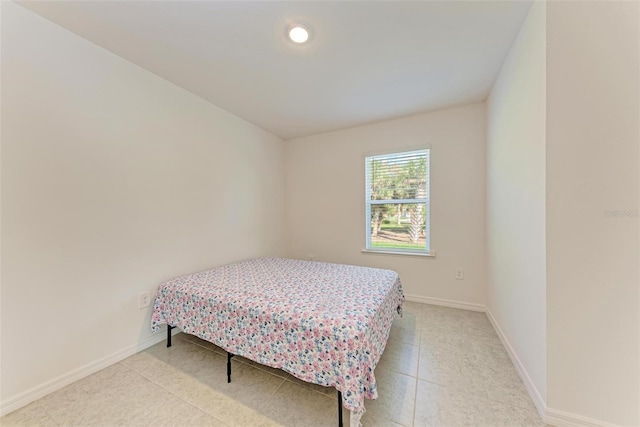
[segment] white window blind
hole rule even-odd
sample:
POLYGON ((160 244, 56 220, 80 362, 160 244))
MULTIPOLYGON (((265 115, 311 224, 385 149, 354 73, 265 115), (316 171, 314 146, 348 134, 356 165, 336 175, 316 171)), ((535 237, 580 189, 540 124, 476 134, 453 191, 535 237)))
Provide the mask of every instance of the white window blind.
POLYGON ((412 151, 383 155, 369 156, 365 158, 366 204, 366 248, 370 250, 429 253, 430 247, 430 218, 429 185, 430 149, 412 151))

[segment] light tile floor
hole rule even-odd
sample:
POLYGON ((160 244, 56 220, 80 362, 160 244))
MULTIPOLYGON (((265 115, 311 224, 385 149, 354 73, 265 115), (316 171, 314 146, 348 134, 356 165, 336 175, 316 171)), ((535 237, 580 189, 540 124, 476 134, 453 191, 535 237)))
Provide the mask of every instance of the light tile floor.
MULTIPOLYGON (((43 398, 0 419, 1 426, 333 426, 337 426, 337 398, 335 390, 305 383, 282 371, 259 365, 246 359, 233 357, 232 384, 226 384, 226 356, 222 350, 209 343, 185 334, 178 334, 171 349, 163 342, 43 398)), ((403 316, 394 322, 386 350, 375 372, 379 388, 379 399, 365 402, 367 411, 361 420, 364 426, 544 426, 511 362, 484 313, 406 302, 403 316)), ((345 420, 348 427, 348 411, 345 420)))

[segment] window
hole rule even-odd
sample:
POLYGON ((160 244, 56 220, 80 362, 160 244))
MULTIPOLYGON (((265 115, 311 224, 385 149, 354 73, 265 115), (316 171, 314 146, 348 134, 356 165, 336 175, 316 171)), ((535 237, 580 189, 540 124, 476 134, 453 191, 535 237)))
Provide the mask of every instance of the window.
POLYGON ((365 157, 366 205, 366 249, 373 251, 430 254, 430 217, 429 187, 430 149, 382 155, 365 157))

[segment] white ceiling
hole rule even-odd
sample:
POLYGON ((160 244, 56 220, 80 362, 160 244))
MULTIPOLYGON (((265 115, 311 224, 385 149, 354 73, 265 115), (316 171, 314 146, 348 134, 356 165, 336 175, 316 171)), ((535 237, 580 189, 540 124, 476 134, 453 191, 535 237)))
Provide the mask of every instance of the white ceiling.
POLYGON ((351 2, 201 1, 39 1, 20 3, 40 15, 223 108, 285 139, 319 133, 486 99, 530 6, 530 1, 468 1, 388 2, 366 1, 351 2), (306 45, 294 45, 285 39, 285 27, 293 21, 301 21, 312 27, 312 41, 306 45))

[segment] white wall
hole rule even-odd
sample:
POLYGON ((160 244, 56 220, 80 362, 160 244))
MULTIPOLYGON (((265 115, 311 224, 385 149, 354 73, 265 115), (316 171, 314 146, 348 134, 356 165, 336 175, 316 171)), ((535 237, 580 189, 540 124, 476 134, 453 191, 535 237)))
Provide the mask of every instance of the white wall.
POLYGON ((621 426, 640 426, 640 312, 638 308, 640 278, 638 274, 639 250, 639 183, 640 99, 639 94, 640 2, 550 2, 547 6, 547 233, 548 403, 551 412, 571 413, 621 426))
POLYGON ((287 141, 286 148, 287 255, 305 259, 312 254, 318 260, 390 268, 399 272, 406 295, 444 299, 485 305, 485 107, 483 103, 440 111, 287 141), (362 254, 365 243, 364 153, 401 148, 431 145, 431 207, 432 247, 437 253, 436 258, 362 254), (455 280, 455 267, 465 268, 465 280, 455 280))
POLYGON ((178 275, 253 256, 283 254, 284 150, 283 141, 16 5, 2 1, 2 307, 2 333, 1 400, 5 410, 23 403, 33 395, 95 365, 132 352, 150 336, 150 311, 137 309, 138 293, 155 289, 160 282, 178 275))
POLYGON ((529 377, 528 385, 539 408, 543 411, 546 392, 546 307, 545 177, 546 89, 545 2, 535 2, 532 7, 509 54, 487 101, 487 209, 488 309, 529 377))

